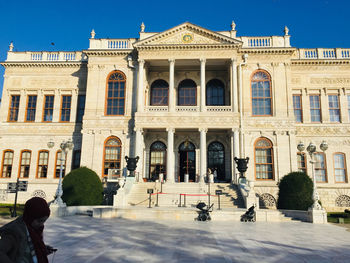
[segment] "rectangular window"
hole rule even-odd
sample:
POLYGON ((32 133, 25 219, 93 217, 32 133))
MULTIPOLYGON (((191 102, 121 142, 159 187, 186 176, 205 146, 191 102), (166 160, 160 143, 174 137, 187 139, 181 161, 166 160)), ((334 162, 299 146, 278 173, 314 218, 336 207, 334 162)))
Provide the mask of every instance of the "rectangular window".
POLYGON ((30 166, 31 156, 31 152, 29 151, 22 151, 21 154, 20 165, 20 169, 19 178, 28 178, 29 176, 30 166))
POLYGON ((60 121, 63 122, 68 122, 70 121, 71 103, 71 96, 69 95, 63 95, 62 97, 61 108, 61 112, 60 121))
POLYGON ((342 153, 337 153, 335 154, 334 155, 334 166, 335 182, 338 183, 346 183, 347 178, 346 177, 346 172, 345 155, 342 153))
POLYGON ((65 174, 66 162, 64 154, 62 157, 62 151, 58 150, 60 151, 57 151, 56 155, 55 172, 55 178, 59 178, 60 177, 61 163, 62 161, 62 178, 63 178, 65 174))
POLYGON ((48 162, 49 152, 47 151, 39 151, 38 161, 37 174, 37 178, 47 178, 48 162))
POLYGON ((307 173, 306 161, 306 157, 305 153, 298 153, 297 156, 298 167, 298 171, 300 171, 306 173, 307 173))
POLYGON ((8 150, 4 152, 3 157, 2 168, 2 172, 1 177, 6 178, 10 178, 11 176, 13 160, 13 151, 9 150, 8 150))
POLYGON ((321 115, 320 100, 320 96, 318 95, 310 95, 310 108, 311 122, 321 122, 321 115))
POLYGON ((315 172, 316 182, 327 182, 327 176, 325 162, 325 157, 324 153, 316 153, 314 154, 315 158, 315 172))
POLYGON ((301 123, 303 120, 302 111, 301 96, 299 95, 293 95, 293 106, 294 110, 295 120, 297 123, 301 123))
POLYGON ((35 120, 36 106, 37 100, 37 96, 35 95, 29 95, 27 101, 26 117, 26 121, 29 122, 34 122, 35 120))
POLYGON ((10 103, 9 108, 9 110, 8 121, 13 122, 19 121, 18 120, 18 113, 19 109, 20 97, 19 95, 13 95, 12 94, 10 103))
POLYGON ((73 153, 73 159, 72 166, 72 170, 75 169, 79 168, 80 167, 81 151, 82 150, 75 150, 73 153))
POLYGON ((43 122, 52 122, 53 115, 54 103, 54 95, 46 95, 44 101, 44 107, 43 118, 43 122))
POLYGON ((79 95, 78 97, 77 114, 76 118, 76 122, 81 123, 83 118, 85 107, 85 100, 86 96, 84 95, 79 95))
POLYGON ((330 121, 333 122, 340 122, 340 115, 339 100, 338 95, 330 95, 328 96, 329 104, 329 109, 330 121))
POLYGON ((107 115, 124 115, 124 111, 125 95, 124 96, 125 90, 125 82, 109 82, 108 85, 107 109, 107 115))

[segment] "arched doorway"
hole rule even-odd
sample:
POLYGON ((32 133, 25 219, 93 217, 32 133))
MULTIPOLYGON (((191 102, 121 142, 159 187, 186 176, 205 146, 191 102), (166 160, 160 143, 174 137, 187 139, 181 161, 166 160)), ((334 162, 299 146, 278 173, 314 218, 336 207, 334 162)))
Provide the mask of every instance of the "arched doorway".
POLYGON ((196 177, 195 171, 196 171, 195 167, 196 159, 195 148, 194 144, 186 140, 186 141, 180 144, 179 149, 179 176, 178 181, 180 182, 184 182, 185 174, 189 174, 189 181, 194 182, 196 177))
POLYGON ((150 180, 154 181, 159 179, 159 174, 163 172, 164 178, 165 181, 166 177, 165 179, 166 169, 166 146, 163 142, 157 141, 150 146, 150 169, 149 174, 150 180))
POLYGON ((225 174, 225 152, 224 145, 221 143, 217 141, 210 143, 208 147, 207 158, 207 164, 208 168, 210 168, 212 172, 216 171, 217 175, 217 181, 226 181, 225 174))

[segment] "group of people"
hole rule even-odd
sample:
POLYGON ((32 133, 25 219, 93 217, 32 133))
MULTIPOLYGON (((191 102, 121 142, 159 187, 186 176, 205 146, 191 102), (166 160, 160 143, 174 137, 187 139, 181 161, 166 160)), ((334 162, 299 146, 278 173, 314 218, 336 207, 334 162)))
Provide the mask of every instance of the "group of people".
POLYGON ((23 216, 21 216, 0 228, 0 263, 48 263, 48 255, 56 251, 57 250, 50 246, 46 246, 43 240, 43 236, 44 224, 50 215, 50 210, 48 204, 43 198, 37 197, 33 197, 26 202, 24 208, 23 216))

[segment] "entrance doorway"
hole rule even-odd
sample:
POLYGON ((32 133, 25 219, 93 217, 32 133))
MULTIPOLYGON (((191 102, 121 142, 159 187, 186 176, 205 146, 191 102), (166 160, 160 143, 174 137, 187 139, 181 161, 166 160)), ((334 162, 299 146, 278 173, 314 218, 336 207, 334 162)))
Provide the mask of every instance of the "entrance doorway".
POLYGON ((196 174, 195 175, 196 168, 195 170, 196 159, 195 148, 194 144, 188 141, 184 141, 179 147, 179 176, 178 181, 180 182, 184 182, 185 180, 185 174, 189 174, 189 181, 191 182, 195 182, 196 174))

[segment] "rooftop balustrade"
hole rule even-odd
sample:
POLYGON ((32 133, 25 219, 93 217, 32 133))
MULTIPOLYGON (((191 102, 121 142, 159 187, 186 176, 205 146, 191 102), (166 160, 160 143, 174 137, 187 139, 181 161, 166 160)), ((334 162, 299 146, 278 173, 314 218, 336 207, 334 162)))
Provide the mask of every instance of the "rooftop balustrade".
POLYGON ((298 52, 298 58, 301 59, 350 59, 350 49, 336 48, 316 48, 312 49, 299 49, 298 52))
POLYGON ((121 49, 119 50, 128 49, 133 49, 133 48, 132 44, 137 40, 135 39, 90 39, 90 43, 89 50, 98 50, 100 49, 104 50, 109 49, 114 49, 116 50, 121 49))
POLYGON ((6 62, 20 62, 24 61, 29 62, 27 61, 40 62, 50 62, 55 61, 59 62, 68 61, 74 61, 76 62, 83 61, 87 60, 87 57, 81 52, 66 52, 62 51, 56 52, 45 52, 47 51, 39 52, 32 52, 29 51, 25 52, 8 52, 8 54, 6 62))

